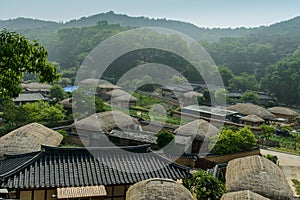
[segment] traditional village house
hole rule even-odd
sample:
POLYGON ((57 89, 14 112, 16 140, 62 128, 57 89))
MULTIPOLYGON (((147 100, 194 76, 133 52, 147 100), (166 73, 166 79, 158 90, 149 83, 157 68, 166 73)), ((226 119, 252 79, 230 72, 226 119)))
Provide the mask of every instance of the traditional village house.
POLYGON ((231 106, 227 107, 227 110, 230 110, 238 113, 243 116, 252 115, 256 115, 261 118, 267 121, 268 121, 272 120, 277 117, 266 109, 260 106, 249 103, 238 103, 238 104, 231 106))
POLYGON ((130 185, 147 179, 158 178, 177 180, 190 177, 189 168, 181 166, 151 151, 148 144, 143 146, 127 147, 120 148, 112 147, 101 148, 96 147, 92 148, 59 148, 43 146, 41 151, 11 156, 7 156, 0 166, 0 187, 8 190, 10 194, 10 198, 16 198, 22 200, 41 200, 64 199, 73 199, 80 200, 84 199, 95 200, 101 199, 114 200, 125 200, 126 192, 130 185))
POLYGON ((293 121, 298 115, 299 117, 299 113, 297 113, 297 112, 285 107, 271 107, 273 108, 268 108, 268 111, 272 113, 277 117, 275 118, 281 118, 285 119, 289 122, 293 121))
POLYGON ((263 157, 259 156, 250 156, 231 160, 228 164, 226 171, 226 188, 227 192, 236 192, 245 190, 249 190, 263 196, 267 198, 279 200, 293 200, 293 194, 291 189, 287 181, 283 172, 280 167, 275 164, 271 161, 263 157))
POLYGON ((2 158, 4 154, 16 154, 32 152, 41 150, 41 144, 52 146, 58 146, 61 142, 63 140, 63 136, 57 132, 50 129, 40 124, 36 123, 32 123, 21 127, 5 135, 0 138, 0 158, 2 158))
POLYGON ((13 98, 13 102, 17 105, 22 105, 26 103, 32 103, 40 101, 47 101, 51 100, 47 97, 44 97, 41 93, 33 92, 35 93, 29 92, 25 92, 20 94, 19 95, 19 96, 15 98, 13 98))
POLYGON ((194 153, 198 154, 201 148, 203 152, 201 153, 208 152, 208 146, 209 140, 208 142, 208 137, 218 134, 219 132, 218 128, 217 128, 205 120, 200 119, 188 123, 176 129, 174 132, 176 135, 181 136, 191 137, 192 138, 191 142, 193 143, 187 145, 187 148, 185 149, 185 153, 194 153))
POLYGON ((262 196, 256 193, 252 192, 248 190, 245 190, 236 192, 231 192, 224 194, 221 198, 221 200, 269 200, 271 199, 262 196))
POLYGON ((106 98, 104 99, 110 99, 112 104, 115 106, 120 107, 127 107, 136 106, 137 100, 137 99, 125 91, 120 89, 116 89, 106 92, 106 98))
POLYGON ((243 124, 251 126, 257 127, 265 122, 265 120, 255 115, 248 115, 244 117, 243 116, 240 120, 244 123, 243 124))
POLYGON ((124 131, 133 131, 138 130, 139 124, 137 120, 119 111, 108 111, 106 112, 96 113, 88 117, 81 120, 77 121, 71 126, 72 132, 76 132, 80 135, 84 136, 85 140, 83 141, 85 146, 89 146, 114 145, 107 139, 109 139, 106 134, 115 129, 118 129, 124 131))
POLYGON ((36 93, 40 93, 45 95, 49 95, 51 87, 53 87, 49 84, 44 84, 35 82, 33 83, 22 84, 22 86, 25 90, 26 91, 33 93, 36 92, 36 93))
POLYGON ((181 184, 173 180, 154 178, 156 179, 151 179, 142 181, 135 184, 129 187, 129 188, 126 195, 126 200, 143 200, 147 199, 164 200, 169 199, 192 200, 194 199, 190 191, 181 184))

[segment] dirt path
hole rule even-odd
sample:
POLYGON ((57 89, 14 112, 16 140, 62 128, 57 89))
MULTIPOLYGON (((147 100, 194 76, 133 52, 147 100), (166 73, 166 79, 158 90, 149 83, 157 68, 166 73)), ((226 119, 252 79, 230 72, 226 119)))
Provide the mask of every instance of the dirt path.
POLYGON ((300 181, 300 156, 284 153, 273 151, 269 150, 261 149, 261 154, 264 155, 268 154, 275 155, 278 157, 279 165, 282 169, 286 177, 286 178, 294 193, 294 196, 298 196, 298 197, 300 196, 296 195, 295 189, 291 180, 294 179, 296 179, 300 181))

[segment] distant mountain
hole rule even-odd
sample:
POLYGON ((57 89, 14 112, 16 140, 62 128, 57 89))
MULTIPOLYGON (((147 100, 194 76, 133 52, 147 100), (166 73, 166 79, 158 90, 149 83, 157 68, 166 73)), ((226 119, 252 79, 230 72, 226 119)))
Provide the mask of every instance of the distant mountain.
POLYGON ((152 19, 144 17, 132 17, 122 14, 117 14, 111 11, 110 12, 104 13, 99 14, 87 17, 83 17, 79 19, 75 19, 65 23, 59 23, 50 21, 46 21, 34 19, 22 18, 13 19, 2 21, 0 21, 0 29, 6 28, 10 30, 14 30, 23 33, 35 33, 39 36, 39 33, 54 32, 58 30, 63 28, 78 27, 83 27, 95 25, 98 21, 106 21, 111 24, 120 24, 121 26, 140 27, 159 27, 171 29, 178 31, 187 35, 199 41, 203 40, 210 41, 216 41, 222 37, 241 37, 249 35, 256 29, 238 28, 235 29, 227 28, 228 29, 216 28, 211 29, 207 28, 201 28, 194 25, 190 23, 179 21, 174 20, 158 19, 152 19))
POLYGON ((6 28, 12 30, 28 35, 31 38, 37 37, 38 40, 41 34, 47 34, 52 33, 64 28, 79 27, 85 27, 94 25, 100 21, 106 21, 110 24, 120 24, 121 26, 140 27, 161 27, 175 30, 185 34, 193 38, 198 41, 205 41, 212 42, 217 41, 221 38, 226 37, 241 37, 256 36, 252 38, 255 40, 257 35, 261 38, 268 38, 270 35, 283 34, 300 31, 300 17, 274 24, 270 26, 263 26, 255 28, 234 28, 236 29, 228 28, 202 28, 187 22, 163 19, 152 19, 145 17, 133 17, 123 14, 117 14, 111 11, 109 12, 72 20, 65 23, 61 23, 50 21, 45 21, 36 19, 20 18, 0 21, 0 29, 6 28))

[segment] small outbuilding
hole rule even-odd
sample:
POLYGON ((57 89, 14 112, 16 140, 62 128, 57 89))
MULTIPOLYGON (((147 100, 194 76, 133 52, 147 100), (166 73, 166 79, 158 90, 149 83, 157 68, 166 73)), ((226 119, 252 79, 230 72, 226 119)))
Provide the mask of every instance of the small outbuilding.
POLYGON ((256 127, 260 125, 265 122, 265 120, 255 115, 248 115, 244 117, 243 117, 240 119, 245 125, 254 126, 256 127))
POLYGON ((173 199, 188 200, 192 200, 194 199, 190 191, 181 184, 169 179, 164 179, 154 178, 156 179, 151 179, 142 181, 135 184, 129 187, 129 188, 126 195, 126 200, 143 200, 147 199, 160 200, 173 199))

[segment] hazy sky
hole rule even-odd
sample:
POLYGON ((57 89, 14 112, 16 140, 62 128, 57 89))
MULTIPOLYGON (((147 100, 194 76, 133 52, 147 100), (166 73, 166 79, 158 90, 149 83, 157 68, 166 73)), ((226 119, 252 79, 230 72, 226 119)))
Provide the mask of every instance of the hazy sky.
POLYGON ((189 22, 202 27, 254 27, 262 25, 268 25, 295 17, 300 15, 300 0, 105 0, 17 0, 0 0, 1 4, 0 11, 0 20, 21 17, 28 17, 32 18, 56 21, 66 21, 105 12, 112 11, 117 13, 126 14, 130 16, 143 16, 151 18, 165 18, 189 22))

